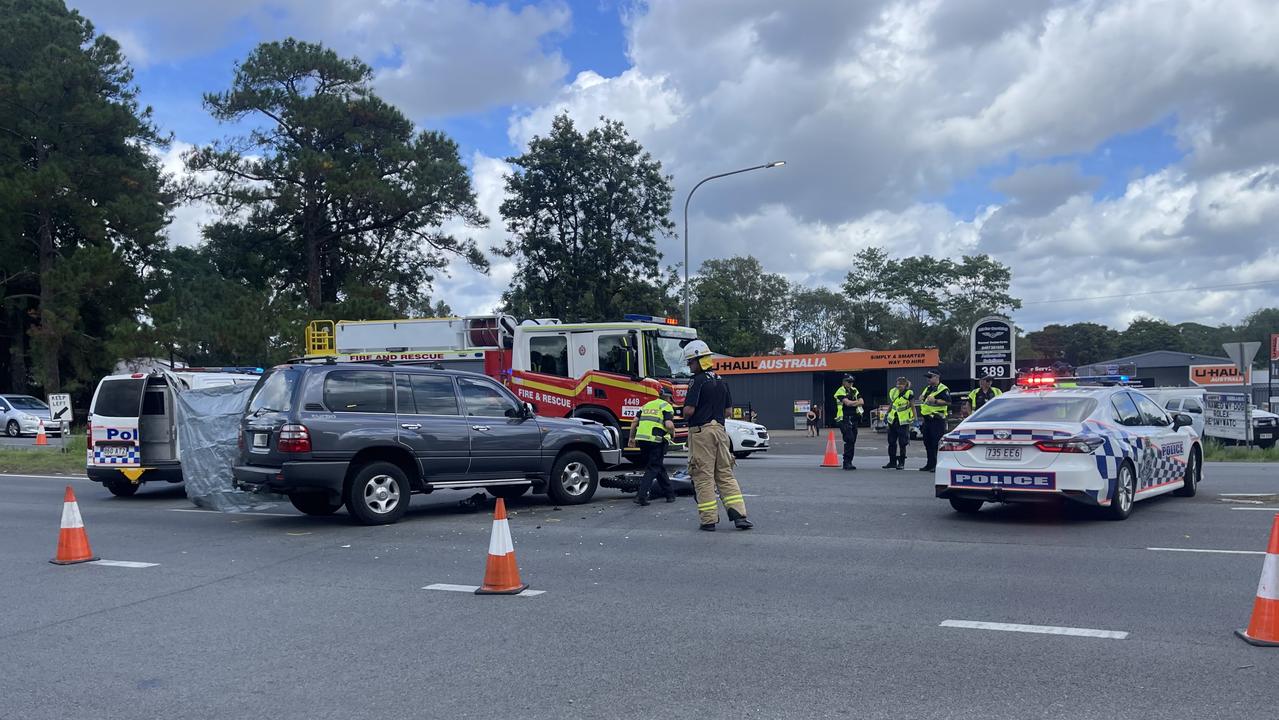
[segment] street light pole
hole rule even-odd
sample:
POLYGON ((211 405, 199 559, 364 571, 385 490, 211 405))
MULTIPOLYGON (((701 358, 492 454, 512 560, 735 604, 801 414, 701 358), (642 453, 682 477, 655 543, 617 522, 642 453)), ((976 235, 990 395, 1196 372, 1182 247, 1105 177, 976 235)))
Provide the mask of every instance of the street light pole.
POLYGON ((684 286, 683 290, 684 300, 684 314, 683 323, 686 327, 691 325, 691 315, 689 273, 689 253, 688 212, 689 204, 693 195, 700 186, 711 180, 756 170, 785 166, 785 161, 775 161, 770 163, 741 169, 709 176, 698 182, 690 191, 686 199, 684 210, 684 286))

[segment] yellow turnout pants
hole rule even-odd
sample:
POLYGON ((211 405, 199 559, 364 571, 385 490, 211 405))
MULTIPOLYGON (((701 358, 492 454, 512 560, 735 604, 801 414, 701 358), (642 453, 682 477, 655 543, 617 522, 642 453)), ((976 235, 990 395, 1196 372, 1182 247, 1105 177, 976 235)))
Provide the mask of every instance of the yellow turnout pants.
POLYGON ((746 516, 746 508, 741 490, 733 474, 733 461, 728 437, 723 425, 713 422, 700 427, 690 428, 689 437, 690 448, 689 471, 694 487, 701 524, 714 524, 719 520, 716 492, 723 503, 730 519, 746 516))

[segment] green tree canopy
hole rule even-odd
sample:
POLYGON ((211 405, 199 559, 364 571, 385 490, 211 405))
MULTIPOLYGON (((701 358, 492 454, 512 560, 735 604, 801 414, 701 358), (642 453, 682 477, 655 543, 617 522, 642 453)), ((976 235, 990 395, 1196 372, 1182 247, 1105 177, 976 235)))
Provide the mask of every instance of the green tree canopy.
POLYGON ((46 391, 83 391, 114 363, 105 347, 109 325, 138 311, 144 296, 143 279, 165 243, 161 231, 167 222, 170 200, 153 150, 165 142, 152 123, 150 109, 139 107, 131 70, 113 39, 96 33, 91 23, 60 0, 0 0, 0 260, 0 294, 3 298, 0 331, 8 350, 0 359, 7 366, 9 384, 19 390, 36 383, 46 391))
POLYGON ((715 352, 737 356, 765 353, 784 346, 787 321, 788 283, 783 276, 765 272, 761 263, 752 256, 707 260, 696 276, 690 279, 693 300, 692 313, 699 335, 715 352))
POLYGON ((523 155, 506 159, 516 169, 506 177, 507 196, 500 209, 511 237, 495 252, 516 260, 517 269, 503 300, 505 311, 521 317, 557 317, 577 321, 617 320, 627 312, 669 313, 672 278, 660 275, 656 239, 675 230, 670 218, 672 188, 669 176, 662 174, 661 165, 629 137, 622 123, 601 118, 603 124, 583 134, 565 114, 555 118, 547 135, 534 137, 523 155))
POLYGON ((791 289, 789 302, 786 308, 786 331, 793 343, 793 351, 798 354, 835 352, 857 343, 850 336, 857 326, 854 306, 845 295, 825 288, 806 288, 795 284, 791 289))
MULTIPOLYGON (((441 132, 417 130, 399 110, 379 99, 371 90, 372 68, 357 59, 346 59, 319 45, 291 39, 259 45, 237 68, 230 90, 205 95, 205 105, 217 120, 253 127, 246 134, 194 150, 185 157, 190 171, 210 173, 213 178, 194 187, 194 195, 212 200, 223 212, 225 222, 242 225, 265 242, 249 272, 265 270, 277 289, 296 291, 313 311, 351 297, 385 298, 395 306, 411 305, 453 256, 461 257, 473 267, 487 271, 488 261, 473 241, 450 236, 439 228, 450 219, 475 228, 488 223, 477 207, 471 183, 454 142, 441 132)), ((214 248, 215 255, 241 252, 214 248)))

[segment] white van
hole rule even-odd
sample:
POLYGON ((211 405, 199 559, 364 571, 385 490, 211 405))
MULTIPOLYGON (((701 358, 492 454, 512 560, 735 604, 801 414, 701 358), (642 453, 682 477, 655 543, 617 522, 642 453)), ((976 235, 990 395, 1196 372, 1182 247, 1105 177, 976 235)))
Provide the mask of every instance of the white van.
POLYGON ((143 482, 156 481, 175 483, 182 481, 174 409, 174 390, 204 388, 225 385, 257 383, 262 370, 254 368, 189 368, 180 370, 147 374, 141 373, 107 376, 100 381, 93 395, 86 438, 86 473, 90 480, 102 483, 114 496, 132 496, 143 482))

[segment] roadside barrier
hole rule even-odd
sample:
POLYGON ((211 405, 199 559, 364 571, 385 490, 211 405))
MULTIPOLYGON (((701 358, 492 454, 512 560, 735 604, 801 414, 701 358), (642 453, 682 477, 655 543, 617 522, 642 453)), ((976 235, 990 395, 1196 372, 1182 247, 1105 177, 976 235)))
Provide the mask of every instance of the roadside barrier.
POLYGON ((836 450, 836 443, 834 430, 829 432, 824 457, 820 467, 827 468, 835 468, 842 467, 842 462, 836 450))
POLYGON ((49 561, 54 564, 63 565, 94 561, 100 559, 93 555, 78 505, 71 486, 66 486, 59 539, 55 558, 49 561))
POLYGON ((521 583, 504 502, 503 498, 497 498, 484 579, 482 586, 475 590, 475 594, 498 594, 515 595, 527 589, 529 585, 521 583))
POLYGON ((1248 629, 1235 631, 1239 637, 1250 644, 1260 646, 1279 647, 1279 514, 1276 514, 1272 528, 1248 629))

